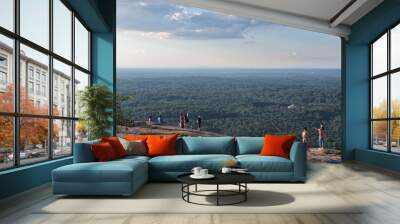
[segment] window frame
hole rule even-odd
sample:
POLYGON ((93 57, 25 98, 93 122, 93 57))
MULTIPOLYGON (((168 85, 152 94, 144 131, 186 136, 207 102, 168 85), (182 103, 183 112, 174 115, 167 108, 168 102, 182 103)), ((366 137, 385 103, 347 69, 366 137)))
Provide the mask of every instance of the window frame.
POLYGON ((392 152, 392 121, 400 121, 400 117, 392 117, 392 110, 391 106, 392 102, 391 96, 392 88, 391 82, 392 76, 399 72, 400 72, 400 67, 395 68, 391 69, 391 32, 395 27, 400 26, 400 22, 396 22, 373 40, 369 44, 369 107, 369 149, 375 151, 384 152, 394 154, 400 154, 400 152, 392 152), (373 92, 374 88, 373 85, 373 81, 382 77, 386 77, 387 95, 387 103, 386 107, 387 112, 385 118, 373 118, 373 92), (382 73, 374 75, 373 72, 373 44, 386 34, 387 36, 387 64, 386 71, 382 73), (386 121, 387 128, 386 151, 381 150, 374 148, 373 123, 377 121, 386 121))
MULTIPOLYGON (((56 160, 71 156, 73 155, 75 139, 75 124, 80 118, 75 116, 75 110, 72 106, 71 116, 53 116, 53 59, 63 63, 71 67, 71 83, 75 83, 75 68, 89 76, 89 81, 88 85, 92 86, 91 59, 91 51, 92 47, 91 42, 92 31, 79 15, 72 8, 65 0, 59 0, 67 9, 71 11, 71 16, 70 20, 72 29, 70 34, 71 36, 71 58, 67 59, 53 51, 54 22, 53 11, 53 0, 48 0, 49 6, 49 45, 48 49, 39 45, 20 35, 20 0, 13 0, 14 19, 14 30, 12 31, 0 26, 0 35, 13 39, 13 56, 12 73, 14 81, 14 108, 13 112, 0 112, 0 116, 9 116, 13 118, 13 153, 14 157, 13 166, 10 167, 0 168, 0 172, 6 170, 14 169, 20 167, 27 166, 56 159, 56 160), (22 44, 48 56, 49 60, 48 67, 48 79, 46 88, 48 100, 48 113, 45 115, 20 113, 20 104, 20 47, 21 43, 22 44), (25 117, 32 118, 43 118, 47 119, 48 125, 48 134, 47 139, 48 143, 48 157, 40 161, 31 163, 21 164, 20 157, 20 119, 25 117), (53 152, 53 121, 62 120, 71 121, 72 128, 71 139, 71 154, 54 157, 53 152), (88 32, 88 45, 89 49, 88 54, 89 60, 88 70, 75 63, 75 18, 81 23, 88 32)), ((75 89, 73 84, 70 91, 73 93, 72 102, 73 106, 75 102, 75 89)), ((34 80, 34 84, 36 79, 36 70, 33 70, 34 80)), ((27 80, 30 80, 30 74, 26 73, 27 80)))

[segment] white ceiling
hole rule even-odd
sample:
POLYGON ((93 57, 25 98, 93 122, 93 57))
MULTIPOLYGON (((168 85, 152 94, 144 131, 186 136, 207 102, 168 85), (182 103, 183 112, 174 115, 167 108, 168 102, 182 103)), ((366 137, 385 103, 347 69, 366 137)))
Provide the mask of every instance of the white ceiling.
POLYGON ((351 0, 249 0, 245 1, 241 0, 227 0, 231 2, 241 3, 245 3, 256 7, 260 7, 273 9, 294 14, 316 18, 320 19, 329 20, 347 4, 351 0))
POLYGON ((350 26, 378 5, 384 0, 172 0, 177 3, 210 10, 216 11, 227 14, 247 17, 270 22, 308 30, 318 32, 325 33, 347 38, 351 31, 350 26))

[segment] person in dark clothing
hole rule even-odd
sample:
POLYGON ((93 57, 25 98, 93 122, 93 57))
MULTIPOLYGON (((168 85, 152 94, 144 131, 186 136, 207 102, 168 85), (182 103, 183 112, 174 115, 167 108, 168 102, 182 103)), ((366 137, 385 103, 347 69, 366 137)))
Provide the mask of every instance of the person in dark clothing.
POLYGON ((197 123, 198 129, 199 131, 201 129, 201 125, 202 121, 200 114, 197 119, 197 123))
POLYGON ((184 126, 185 128, 189 128, 189 115, 187 112, 184 116, 184 120, 185 124, 184 126))
POLYGON ((180 113, 179 122, 179 124, 180 128, 184 128, 185 126, 185 118, 183 113, 180 113))

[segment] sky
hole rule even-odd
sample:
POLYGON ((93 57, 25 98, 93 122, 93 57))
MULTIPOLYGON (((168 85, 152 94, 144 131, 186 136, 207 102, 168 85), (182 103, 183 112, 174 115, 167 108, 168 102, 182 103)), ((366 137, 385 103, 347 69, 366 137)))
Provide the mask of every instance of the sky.
POLYGON ((298 29, 263 21, 223 14, 216 12, 174 4, 166 0, 118 0, 117 5, 117 68, 340 68, 341 42, 339 37, 298 29))

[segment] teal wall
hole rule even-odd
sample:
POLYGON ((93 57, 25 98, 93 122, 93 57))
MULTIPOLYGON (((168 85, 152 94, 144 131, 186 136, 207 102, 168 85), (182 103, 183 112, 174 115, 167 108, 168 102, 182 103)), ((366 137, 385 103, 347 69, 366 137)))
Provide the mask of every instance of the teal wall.
MULTIPOLYGON (((91 67, 93 75, 92 78, 93 83, 102 83, 108 85, 115 93, 115 40, 116 4, 115 0, 66 0, 79 15, 92 32, 92 50, 91 54, 92 58, 92 63, 91 67)), ((54 160, 0 172, 0 199, 22 192, 47 183, 51 180, 51 171, 56 168, 62 166, 72 163, 72 157, 62 159, 54 160)), ((112 126, 109 130, 115 130, 112 126)))
MULTIPOLYGON (((114 51, 114 37, 113 33, 93 33, 91 38, 92 42, 92 83, 102 84, 107 86, 115 93, 116 91, 115 84, 115 75, 114 56, 115 58, 114 51)), ((111 134, 115 135, 115 123, 116 119, 114 119, 115 115, 115 109, 114 112, 113 121, 113 125, 109 130, 111 134)))
POLYGON ((13 195, 30 189, 47 183, 51 180, 51 171, 56 168, 62 166, 67 165, 72 163, 72 158, 70 157, 68 158, 60 159, 32 165, 22 167, 10 170, 0 172, 0 181, 1 185, 0 192, 0 199, 11 196, 13 195))
POLYGON ((116 4, 115 0, 101 0, 98 4, 99 10, 104 17, 105 22, 109 28, 108 32, 93 32, 91 40, 92 46, 92 63, 91 67, 92 71, 92 82, 106 85, 111 89, 114 94, 113 126, 110 129, 111 134, 115 135, 116 131, 116 104, 115 100, 116 88, 116 4))
POLYGON ((385 1, 361 19, 351 27, 351 34, 348 41, 343 44, 344 57, 342 59, 345 66, 343 76, 345 88, 344 93, 344 111, 345 121, 343 158, 346 160, 355 160, 393 170, 399 170, 400 164, 400 157, 395 155, 369 150, 369 144, 370 138, 369 133, 369 99, 369 43, 386 30, 393 25, 400 22, 400 0, 385 0, 385 1))

